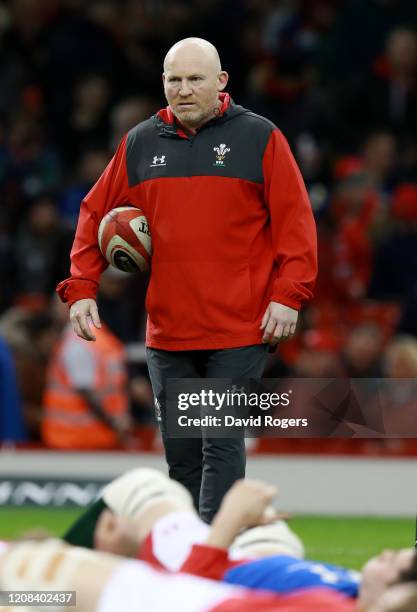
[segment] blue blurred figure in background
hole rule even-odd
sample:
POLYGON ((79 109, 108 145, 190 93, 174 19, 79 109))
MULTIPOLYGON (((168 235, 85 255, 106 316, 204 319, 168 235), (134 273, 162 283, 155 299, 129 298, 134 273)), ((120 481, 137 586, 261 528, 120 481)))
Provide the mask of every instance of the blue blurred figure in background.
POLYGON ((21 442, 27 439, 23 418, 21 401, 17 383, 15 367, 10 350, 4 341, 0 336, 0 442, 21 442))

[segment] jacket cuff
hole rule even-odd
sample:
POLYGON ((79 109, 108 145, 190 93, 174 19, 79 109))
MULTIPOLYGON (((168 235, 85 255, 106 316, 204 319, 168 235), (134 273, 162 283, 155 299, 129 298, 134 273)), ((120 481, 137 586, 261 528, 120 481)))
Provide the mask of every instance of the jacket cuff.
POLYGON ((56 290, 62 302, 67 303, 70 308, 76 301, 82 299, 92 299, 96 300, 98 285, 96 282, 89 279, 80 279, 68 278, 57 285, 56 290))
POLYGON ((313 293, 306 287, 302 283, 290 280, 290 279, 281 277, 276 279, 273 286, 270 300, 300 311, 302 305, 313 297, 313 293))

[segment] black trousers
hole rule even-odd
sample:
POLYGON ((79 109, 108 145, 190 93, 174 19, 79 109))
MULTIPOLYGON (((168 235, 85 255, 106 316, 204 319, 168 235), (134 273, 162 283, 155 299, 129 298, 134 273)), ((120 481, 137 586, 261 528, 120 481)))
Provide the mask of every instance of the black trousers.
POLYGON ((210 523, 217 511, 224 495, 235 481, 245 476, 246 456, 244 440, 239 438, 168 438, 163 428, 165 405, 165 381, 170 378, 261 378, 267 358, 268 345, 253 345, 251 346, 218 350, 169 351, 147 348, 147 360, 155 401, 170 477, 184 485, 192 495, 195 506, 204 522, 210 523))

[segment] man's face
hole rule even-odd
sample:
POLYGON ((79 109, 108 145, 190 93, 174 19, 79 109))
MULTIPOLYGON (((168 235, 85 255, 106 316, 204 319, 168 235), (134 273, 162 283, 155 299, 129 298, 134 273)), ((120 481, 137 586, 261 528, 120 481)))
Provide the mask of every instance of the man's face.
POLYGON ((179 121, 187 127, 196 128, 215 116, 215 110, 218 106, 218 92, 222 90, 227 82, 227 75, 224 71, 218 72, 217 67, 199 48, 189 48, 177 51, 166 63, 165 70, 163 77, 165 95, 169 105, 179 121))
POLYGON ((397 551, 387 550, 377 556, 370 559, 365 565, 362 571, 362 579, 359 597, 361 608, 366 608, 376 601, 387 588, 398 580, 401 572, 409 568, 416 553, 414 549, 409 548, 397 551))

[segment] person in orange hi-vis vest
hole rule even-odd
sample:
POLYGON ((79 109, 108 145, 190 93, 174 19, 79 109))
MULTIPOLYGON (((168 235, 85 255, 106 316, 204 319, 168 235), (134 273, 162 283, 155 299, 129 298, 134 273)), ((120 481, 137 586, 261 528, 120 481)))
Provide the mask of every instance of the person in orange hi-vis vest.
POLYGON ((127 373, 124 346, 104 325, 97 333, 95 343, 86 343, 74 334, 71 325, 67 325, 52 355, 48 369, 46 386, 43 403, 44 411, 42 426, 42 438, 49 447, 60 449, 107 449, 116 447, 123 443, 129 429, 129 407, 127 389, 127 373))

